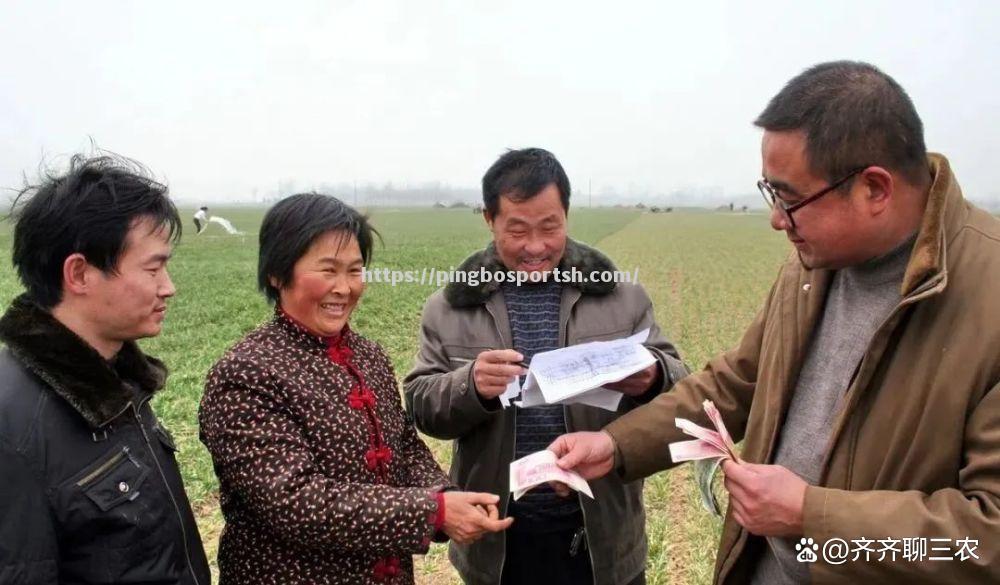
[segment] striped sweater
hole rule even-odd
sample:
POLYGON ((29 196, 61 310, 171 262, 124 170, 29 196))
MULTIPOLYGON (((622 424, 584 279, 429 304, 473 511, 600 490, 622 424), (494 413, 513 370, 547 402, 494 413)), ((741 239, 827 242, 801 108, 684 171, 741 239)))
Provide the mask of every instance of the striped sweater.
MULTIPOLYGON (((512 333, 514 349, 524 355, 524 361, 529 363, 535 354, 559 348, 559 316, 562 287, 558 282, 549 281, 519 286, 508 282, 502 288, 512 333)), ((563 498, 558 496, 547 486, 541 486, 524 495, 519 501, 511 503, 510 514, 518 519, 515 523, 519 531, 542 532, 574 525, 580 521, 576 517, 581 513, 577 498, 563 498)), ((558 405, 518 409, 516 416, 515 459, 544 449, 566 431, 563 406, 558 405)))

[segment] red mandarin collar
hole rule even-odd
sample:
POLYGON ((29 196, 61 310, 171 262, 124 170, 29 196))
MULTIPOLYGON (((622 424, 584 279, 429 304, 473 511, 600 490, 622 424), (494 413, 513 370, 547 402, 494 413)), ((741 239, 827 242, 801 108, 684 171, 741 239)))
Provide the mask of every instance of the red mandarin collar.
POLYGON ((319 339, 325 344, 327 353, 331 360, 340 364, 346 364, 353 356, 353 352, 347 343, 347 339, 350 335, 351 331, 349 324, 345 324, 343 328, 339 334, 334 336, 324 336, 315 332, 293 317, 283 309, 279 307, 279 313, 293 325, 304 332, 319 339))

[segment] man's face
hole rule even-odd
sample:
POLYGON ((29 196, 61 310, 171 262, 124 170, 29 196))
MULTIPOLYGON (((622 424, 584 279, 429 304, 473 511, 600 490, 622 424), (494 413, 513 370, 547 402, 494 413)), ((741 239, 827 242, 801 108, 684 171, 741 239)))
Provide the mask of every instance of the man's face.
POLYGON ((557 266, 565 250, 567 235, 567 215, 562 205, 559 189, 553 182, 533 197, 522 201, 516 201, 504 196, 500 197, 497 214, 492 217, 485 213, 486 220, 491 229, 499 258, 507 269, 528 273, 550 271, 557 266))
POLYGON ((134 222, 127 234, 125 250, 121 256, 115 273, 106 274, 96 270, 93 293, 87 304, 91 322, 97 327, 97 334, 106 341, 123 342, 159 335, 166 312, 167 301, 176 291, 167 271, 167 264, 172 252, 168 231, 146 218, 134 222))
MULTIPOLYGON (((865 211, 859 181, 855 178, 848 193, 837 191, 828 194, 794 212, 795 228, 777 207, 771 211, 770 221, 772 228, 784 232, 795 247, 802 264, 808 268, 822 268, 837 269, 863 262, 873 257, 867 250, 869 218, 865 211)), ((802 131, 765 131, 762 142, 763 175, 787 206, 797 203, 830 185, 826 179, 813 175, 809 168, 805 150, 806 136, 802 131)))

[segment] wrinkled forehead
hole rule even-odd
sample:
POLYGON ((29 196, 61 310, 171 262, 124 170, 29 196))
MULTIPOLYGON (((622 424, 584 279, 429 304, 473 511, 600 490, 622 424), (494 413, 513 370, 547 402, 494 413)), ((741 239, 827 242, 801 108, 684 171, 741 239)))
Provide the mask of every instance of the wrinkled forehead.
POLYGON ((332 263, 344 263, 348 264, 362 261, 363 257, 358 240, 354 233, 347 230, 329 230, 315 237, 303 255, 314 261, 332 263))
POLYGON ((551 184, 539 193, 529 198, 513 197, 506 195, 499 197, 497 217, 506 223, 519 223, 531 225, 564 221, 567 215, 562 203, 559 191, 555 184, 551 184))

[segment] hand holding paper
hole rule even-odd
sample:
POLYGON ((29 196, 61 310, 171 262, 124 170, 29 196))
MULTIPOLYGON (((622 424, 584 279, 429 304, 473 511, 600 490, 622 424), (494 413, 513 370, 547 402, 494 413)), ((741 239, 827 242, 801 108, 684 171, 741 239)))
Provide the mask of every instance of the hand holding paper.
POLYGON ((512 384, 517 384, 517 376, 525 373, 523 368, 517 364, 523 357, 519 352, 508 349, 490 350, 481 352, 473 363, 473 379, 477 393, 487 400, 499 397, 506 408, 505 392, 509 387, 508 381, 513 380, 512 384))
POLYGON ((605 389, 604 385, 620 381, 655 364, 657 359, 641 344, 648 338, 649 328, 629 337, 608 341, 589 342, 533 355, 523 388, 515 381, 510 384, 500 398, 505 405, 520 393, 521 400, 513 404, 522 407, 530 407, 545 404, 564 404, 581 403, 613 411, 617 410, 622 397, 622 392, 605 389))

